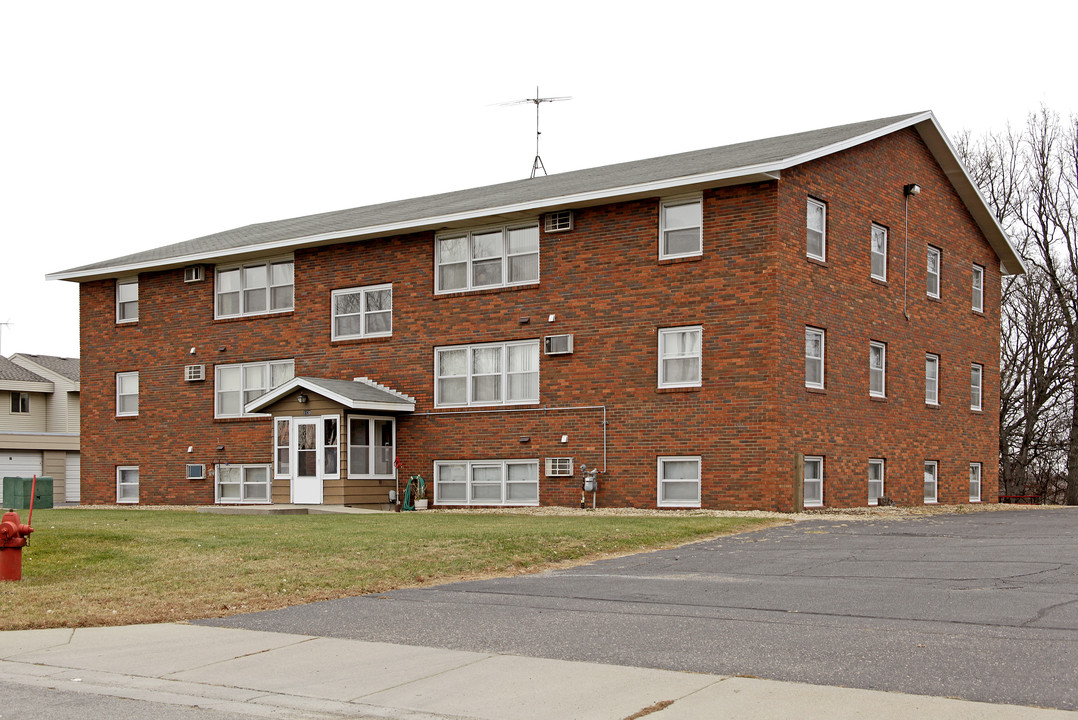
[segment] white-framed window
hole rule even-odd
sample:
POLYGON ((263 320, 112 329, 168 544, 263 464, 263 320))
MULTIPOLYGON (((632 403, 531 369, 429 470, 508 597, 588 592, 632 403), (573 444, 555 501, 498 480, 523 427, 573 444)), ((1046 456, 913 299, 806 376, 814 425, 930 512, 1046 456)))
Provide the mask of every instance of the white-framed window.
POLYGON ((924 466, 924 503, 936 503, 938 495, 938 465, 937 461, 925 461, 924 466))
POLYGON ((364 478, 391 479, 395 477, 394 461, 396 457, 395 446, 395 420, 391 417, 348 416, 348 478, 364 478))
POLYGON ((279 417, 274 420, 274 478, 286 479, 291 477, 290 454, 292 428, 290 417, 279 417))
POLYGON ((13 414, 26 414, 30 413, 30 393, 15 391, 10 391, 10 412, 13 414))
POLYGON ((869 362, 870 374, 870 386, 869 384, 870 395, 874 397, 886 397, 886 344, 873 341, 870 344, 869 362))
POLYGON ((247 414, 243 412, 245 404, 259 397, 294 377, 294 360, 280 360, 215 366, 215 418, 242 417, 265 417, 265 414, 255 413, 247 414))
POLYGON ((137 322, 138 318, 138 293, 139 287, 138 276, 120 279, 116 280, 116 323, 123 323, 137 322))
POLYGON ((971 462, 969 466, 970 486, 970 494, 969 496, 970 502, 981 502, 981 486, 982 464, 978 462, 971 462))
POLYGON ((215 502, 233 504, 266 504, 271 502, 271 467, 267 464, 224 464, 215 466, 215 502))
POLYGON ((537 506, 539 502, 539 461, 535 459, 518 460, 468 461, 436 461, 434 465, 435 486, 434 491, 435 503, 441 505, 486 505, 537 506))
POLYGON ((332 292, 331 302, 332 308, 332 340, 392 336, 392 283, 371 286, 336 290, 332 292))
POLYGON ((435 407, 441 407, 524 404, 539 403, 539 367, 540 341, 536 340, 440 347, 435 349, 435 407))
POLYGON ((806 252, 808 257, 821 261, 826 261, 826 205, 822 202, 808 197, 807 202, 807 229, 806 252))
POLYGON ((925 403, 931 405, 939 405, 939 399, 938 387, 939 377, 939 359, 938 355, 928 353, 926 357, 925 365, 926 369, 925 382, 925 403))
POLYGON ((291 311, 294 307, 294 261, 290 258, 279 258, 266 261, 245 263, 237 266, 217 267, 215 275, 215 317, 220 319, 291 311))
POLYGON ((982 390, 983 380, 983 366, 975 363, 971 365, 971 410, 982 410, 983 404, 982 390))
POLYGON ((116 469, 116 498, 117 503, 130 504, 139 502, 139 466, 118 466, 116 469))
POLYGON ((823 389, 825 385, 824 363, 825 353, 825 331, 817 328, 806 327, 805 332, 805 386, 810 388, 823 389))
POLYGON ((879 498, 884 495, 885 459, 870 459, 868 471, 868 505, 873 506, 877 505, 879 498))
POLYGON ((322 416, 322 432, 323 462, 322 474, 324 479, 335 479, 340 478, 340 441, 339 437, 340 417, 336 415, 322 416))
POLYGON ((664 329, 658 330, 658 384, 659 388, 680 387, 699 387, 702 383, 702 326, 690 326, 664 329))
POLYGON ((447 293, 539 283, 539 227, 537 221, 525 224, 483 228, 467 231, 443 233, 435 238, 435 293, 447 293))
POLYGON ((972 268, 972 310, 978 312, 983 312, 984 300, 984 267, 974 264, 972 268))
POLYGON ((660 208, 659 259, 698 256, 702 254, 702 199, 699 195, 691 197, 672 198, 661 201, 660 208))
POLYGON ((805 507, 821 507, 823 503, 823 466, 824 458, 820 456, 805 456, 804 461, 803 498, 805 507))
POLYGON ((139 414, 139 372, 124 372, 116 374, 116 416, 135 416, 139 414))
POLYGON ((887 280, 888 228, 874 223, 871 226, 870 252, 871 256, 871 277, 878 280, 885 281, 887 280))
POLYGON ((701 456, 668 456, 658 458, 657 463, 658 486, 657 491, 657 503, 659 507, 701 507, 701 456))
POLYGON ((941 293, 941 259, 942 253, 940 249, 932 246, 928 246, 927 251, 927 296, 938 299, 941 293))

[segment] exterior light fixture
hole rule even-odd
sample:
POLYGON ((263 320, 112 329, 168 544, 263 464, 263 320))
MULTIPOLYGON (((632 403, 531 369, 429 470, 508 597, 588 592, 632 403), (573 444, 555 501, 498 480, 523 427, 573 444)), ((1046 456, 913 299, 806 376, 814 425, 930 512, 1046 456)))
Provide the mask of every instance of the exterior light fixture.
POLYGON ((309 400, 308 396, 302 393, 297 396, 297 401, 301 404, 306 404, 309 400))
POLYGON ((904 185, 904 194, 906 197, 915 196, 921 193, 921 186, 915 183, 904 185))

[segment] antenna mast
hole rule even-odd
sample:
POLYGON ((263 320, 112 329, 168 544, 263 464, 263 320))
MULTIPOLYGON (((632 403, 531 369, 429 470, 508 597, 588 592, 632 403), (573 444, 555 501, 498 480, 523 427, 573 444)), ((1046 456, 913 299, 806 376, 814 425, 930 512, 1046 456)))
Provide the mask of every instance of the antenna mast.
POLYGON ((530 178, 533 180, 540 169, 545 177, 547 173, 540 155, 539 148, 539 142, 541 133, 539 122, 539 108, 542 103, 560 101, 564 101, 572 99, 570 96, 546 97, 541 97, 539 93, 539 88, 537 85, 535 97, 506 103, 502 105, 514 105, 528 103, 534 103, 536 111, 536 151, 531 170, 530 178))
POLYGON ((9 321, 5 322, 0 322, 0 357, 3 357, 2 352, 2 337, 3 329, 12 325, 9 317, 9 321))

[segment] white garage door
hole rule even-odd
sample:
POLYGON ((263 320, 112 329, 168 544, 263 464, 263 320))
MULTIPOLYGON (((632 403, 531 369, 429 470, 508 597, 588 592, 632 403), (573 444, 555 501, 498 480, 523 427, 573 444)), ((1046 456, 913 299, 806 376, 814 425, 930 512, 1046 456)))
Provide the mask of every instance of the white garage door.
POLYGON ((66 458, 65 502, 80 503, 80 456, 78 452, 68 452, 66 458))
POLYGON ((0 502, 2 502, 2 477, 29 477, 42 475, 42 455, 40 451, 24 451, 0 450, 0 502))

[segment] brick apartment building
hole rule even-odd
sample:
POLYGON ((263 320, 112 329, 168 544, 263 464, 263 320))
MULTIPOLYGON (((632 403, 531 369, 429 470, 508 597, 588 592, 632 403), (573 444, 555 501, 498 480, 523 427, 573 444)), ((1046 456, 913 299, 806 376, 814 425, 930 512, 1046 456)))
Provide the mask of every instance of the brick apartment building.
POLYGON ((790 509, 865 506, 886 495, 900 505, 996 501, 1001 275, 1024 272, 1021 260, 980 196, 931 112, 923 112, 687 153, 250 226, 52 274, 81 284, 83 503, 274 503, 383 505, 406 477, 420 473, 432 484, 434 505, 576 505, 582 501, 580 464, 600 469, 598 491, 583 499, 604 506, 790 509))

